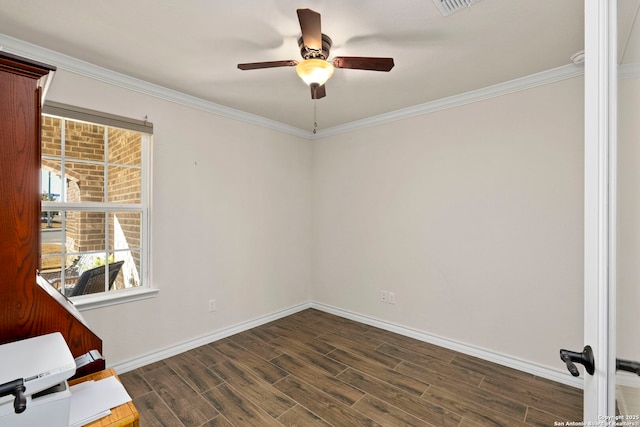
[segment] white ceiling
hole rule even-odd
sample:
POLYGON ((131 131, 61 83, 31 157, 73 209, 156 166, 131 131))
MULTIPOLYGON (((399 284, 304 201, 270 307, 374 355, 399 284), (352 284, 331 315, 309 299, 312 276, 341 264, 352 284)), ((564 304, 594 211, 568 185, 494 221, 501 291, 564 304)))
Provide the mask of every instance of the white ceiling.
POLYGON ((216 103, 303 129, 312 129, 314 106, 309 89, 297 76, 293 67, 243 71, 236 69, 237 63, 293 59, 301 59, 297 42, 300 31, 296 8, 310 8, 322 14, 322 32, 334 40, 330 56, 393 56, 396 66, 388 73, 357 70, 337 69, 327 85, 327 97, 317 101, 317 120, 320 128, 327 128, 503 82, 569 64, 572 55, 583 48, 583 0, 483 0, 446 18, 441 15, 431 0, 359 0, 339 1, 317 0, 246 0, 226 1, 200 0, 58 0, 0 0, 0 33, 28 42, 122 73, 216 103))

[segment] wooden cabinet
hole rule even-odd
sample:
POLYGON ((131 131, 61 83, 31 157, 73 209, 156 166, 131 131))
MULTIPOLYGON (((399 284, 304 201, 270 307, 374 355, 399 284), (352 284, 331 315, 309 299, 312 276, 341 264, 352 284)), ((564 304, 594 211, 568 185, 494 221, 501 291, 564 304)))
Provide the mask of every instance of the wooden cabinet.
MULTIPOLYGON (((0 344, 53 332, 61 332, 75 358, 95 348, 102 353, 102 341, 63 304, 71 304, 66 301, 60 302, 54 299, 36 283, 36 274, 40 260, 40 155, 41 81, 56 68, 11 55, 0 51, 0 344)), ((104 369, 104 361, 99 361, 79 370, 77 376, 104 369)))

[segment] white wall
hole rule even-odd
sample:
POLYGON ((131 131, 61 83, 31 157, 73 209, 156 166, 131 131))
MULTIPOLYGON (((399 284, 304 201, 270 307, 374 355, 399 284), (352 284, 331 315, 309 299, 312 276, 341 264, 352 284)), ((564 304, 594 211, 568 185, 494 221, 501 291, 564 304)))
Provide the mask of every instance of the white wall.
POLYGON ((157 298, 83 312, 86 319, 102 339, 109 366, 118 364, 311 300, 429 333, 543 366, 559 370, 558 348, 582 348, 582 131, 583 80, 578 78, 405 120, 309 142, 305 139, 222 117, 63 71, 57 73, 47 99, 135 118, 147 117, 154 125, 153 179, 153 285, 161 289, 157 298), (379 303, 380 289, 397 292, 396 305, 379 303), (207 312, 207 299, 217 299, 217 312, 207 312))
POLYGON ((558 354, 560 347, 582 349, 583 298, 583 78, 577 78, 380 126, 313 141, 313 202, 312 300, 554 369, 563 369, 558 354), (395 291, 396 305, 380 303, 379 290, 395 291))
POLYGON ((310 278, 310 141, 222 117, 117 87, 61 70, 56 74, 47 99, 142 120, 145 114, 154 125, 153 154, 152 285, 160 289, 157 298, 87 311, 82 314, 102 340, 108 365, 114 365, 153 352, 308 301, 310 278), (217 299, 217 311, 209 314, 207 301, 211 298, 217 299))

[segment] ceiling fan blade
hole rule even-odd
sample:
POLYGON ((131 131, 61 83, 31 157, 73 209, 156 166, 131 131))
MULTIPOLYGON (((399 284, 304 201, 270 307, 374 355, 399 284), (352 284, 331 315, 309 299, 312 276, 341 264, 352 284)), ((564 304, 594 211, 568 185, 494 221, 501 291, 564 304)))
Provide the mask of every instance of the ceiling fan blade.
POLYGON ((295 60, 283 60, 281 61, 272 61, 264 62, 248 63, 238 64, 238 68, 242 70, 248 70, 268 68, 278 67, 295 66, 299 63, 295 60))
POLYGON ((344 56, 342 57, 335 57, 333 60, 333 65, 337 68, 356 69, 378 71, 389 71, 393 68, 394 64, 393 58, 367 57, 356 57, 344 56))
POLYGON ((303 42, 307 48, 315 50, 322 50, 321 18, 320 14, 310 9, 297 9, 298 16, 302 34, 303 42))
POLYGON ((311 86, 310 84, 311 91, 311 95, 312 99, 318 99, 322 98, 326 96, 326 90, 325 85, 318 86, 317 84, 312 84, 311 86))

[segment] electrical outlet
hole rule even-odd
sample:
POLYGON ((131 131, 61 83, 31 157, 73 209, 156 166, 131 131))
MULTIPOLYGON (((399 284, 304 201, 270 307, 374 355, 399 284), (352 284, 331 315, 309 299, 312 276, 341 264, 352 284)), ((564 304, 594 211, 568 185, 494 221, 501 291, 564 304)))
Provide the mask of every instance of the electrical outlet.
POLYGON ((393 304, 395 304, 396 300, 395 292, 388 291, 388 303, 393 304))
POLYGON ((210 299, 209 302, 209 312, 217 311, 216 310, 216 300, 214 299, 210 299))
POLYGON ((388 301, 388 292, 384 290, 380 291, 380 300, 385 303, 389 302, 388 301))

